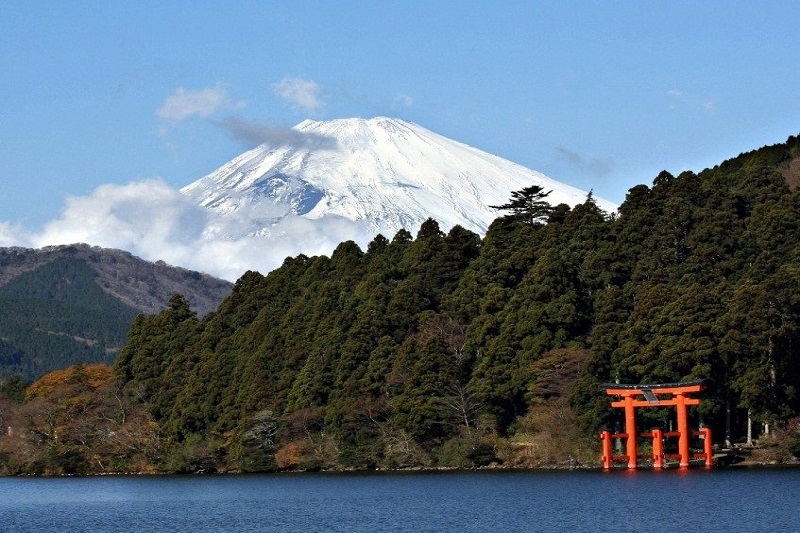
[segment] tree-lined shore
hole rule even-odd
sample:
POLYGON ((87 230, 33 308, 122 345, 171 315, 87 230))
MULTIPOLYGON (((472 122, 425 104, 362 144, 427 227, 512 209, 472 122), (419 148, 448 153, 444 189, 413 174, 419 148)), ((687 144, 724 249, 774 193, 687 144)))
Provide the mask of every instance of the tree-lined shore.
MULTIPOLYGON (((800 139, 791 136, 787 142, 748 153, 698 173, 659 174, 651 186, 634 186, 616 215, 602 212, 591 198, 573 208, 543 204, 547 191, 526 188, 497 209, 499 216, 483 238, 457 226, 446 233, 431 219, 414 236, 404 230, 389 238, 377 235, 364 251, 351 241, 340 244, 330 257, 292 257, 267 276, 249 271, 238 280, 231 295, 214 311, 200 318, 178 294, 161 313, 138 316, 113 367, 81 366, 50 375, 26 388, 18 381, 6 381, 0 411, 6 431, 0 439, 0 470, 6 473, 197 472, 486 466, 591 465, 598 461, 597 431, 619 425, 600 386, 601 382, 660 383, 703 379, 707 389, 692 416, 715 429, 717 445, 757 438, 771 449, 771 460, 789 462, 800 453, 800 366, 797 359, 800 327, 800 139)), ((669 424, 669 412, 653 408, 641 421, 649 426, 669 424)))

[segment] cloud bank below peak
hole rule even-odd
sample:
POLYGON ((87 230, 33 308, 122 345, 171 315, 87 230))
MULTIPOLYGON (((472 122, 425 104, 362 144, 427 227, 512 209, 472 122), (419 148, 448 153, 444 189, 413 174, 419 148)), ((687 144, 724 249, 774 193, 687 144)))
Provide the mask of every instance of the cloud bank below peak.
POLYGON ((40 232, 30 233, 8 223, 0 223, 0 246, 18 246, 39 248, 50 245, 85 243, 101 247, 122 249, 150 261, 162 260, 169 264, 204 272, 233 282, 248 270, 266 273, 280 266, 286 258, 300 255, 329 255, 343 240, 353 240, 363 247, 373 238, 368 229, 355 222, 331 215, 323 224, 296 216, 287 216, 269 229, 269 235, 251 235, 231 239, 228 228, 239 228, 248 222, 235 215, 226 215, 201 207, 160 179, 150 179, 121 185, 107 184, 99 186, 88 195, 68 197, 59 217, 46 224, 40 232), (301 243, 296 236, 304 235, 301 243))

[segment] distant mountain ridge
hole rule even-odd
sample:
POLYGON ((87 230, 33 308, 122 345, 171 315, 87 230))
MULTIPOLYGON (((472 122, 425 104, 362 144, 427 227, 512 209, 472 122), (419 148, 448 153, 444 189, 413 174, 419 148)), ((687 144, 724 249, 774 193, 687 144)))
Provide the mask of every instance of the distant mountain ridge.
MULTIPOLYGON (((271 227, 291 214, 316 221, 333 215, 361 224, 372 237, 379 232, 391 235, 402 228, 414 232, 427 218, 434 218, 445 230, 457 225, 483 235, 491 222, 502 214, 489 206, 505 203, 513 192, 535 184, 552 193, 548 199, 553 205, 565 203, 572 207, 585 201, 588 193, 496 156, 436 134, 416 124, 393 118, 377 117, 372 119, 342 119, 323 122, 307 120, 294 127, 281 144, 264 144, 240 155, 218 169, 180 190, 201 205, 220 212, 241 214, 251 222, 241 229, 240 235, 271 235, 271 227)), ((600 208, 609 212, 617 210, 611 202, 595 198, 600 208)))
POLYGON ((133 319, 140 313, 153 314, 167 307, 171 296, 176 293, 182 294, 198 314, 204 315, 215 309, 232 290, 232 284, 207 275, 164 264, 147 262, 121 250, 106 249, 81 244, 47 247, 42 249, 0 248, 0 377, 18 373, 30 378, 77 363, 112 362, 123 344, 133 319))
POLYGON ((167 306, 171 294, 180 293, 188 300, 193 310, 202 316, 214 310, 217 306, 232 290, 233 284, 209 275, 179 267, 168 265, 162 261, 150 262, 135 256, 127 251, 80 244, 50 246, 36 249, 18 247, 0 248, 0 288, 22 273, 35 270, 57 258, 67 256, 83 260, 97 273, 99 286, 107 293, 142 313, 149 314, 157 313, 167 306))

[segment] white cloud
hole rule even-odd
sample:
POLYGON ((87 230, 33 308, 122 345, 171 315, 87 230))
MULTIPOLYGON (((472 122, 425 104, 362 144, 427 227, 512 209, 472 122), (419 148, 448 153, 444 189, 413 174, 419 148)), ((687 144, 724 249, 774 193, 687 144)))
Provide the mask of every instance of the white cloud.
MULTIPOLYGON (((249 269, 266 273, 280 266, 287 256, 330 254, 343 240, 353 240, 363 247, 374 237, 364 226, 340 217, 328 217, 324 220, 310 220, 296 216, 285 217, 261 234, 241 235, 241 229, 248 215, 227 215, 201 207, 161 180, 145 180, 122 185, 102 185, 86 196, 68 198, 58 219, 48 222, 40 234, 24 236, 18 229, 0 222, 0 246, 18 245, 38 248, 48 245, 83 243, 104 247, 123 249, 150 261, 162 260, 170 264, 203 272, 234 281, 249 269)), ((283 214, 288 210, 277 207, 261 214, 266 218, 283 214)))
POLYGON ((162 250, 169 242, 190 242, 200 237, 205 224, 203 212, 187 198, 160 180, 147 180, 121 185, 100 185, 90 195, 81 197, 68 197, 59 218, 46 224, 41 234, 32 238, 35 246, 81 242, 107 247, 142 250, 151 249, 162 250))
POLYGON ((30 246, 29 237, 23 228, 18 226, 3 222, 0 222, 0 247, 23 246, 30 246))
POLYGON ((289 77, 285 77, 279 82, 272 84, 272 90, 277 96, 290 103, 306 111, 311 112, 321 109, 323 105, 321 98, 321 88, 315 81, 289 77))
POLYGON ((178 88, 174 94, 166 98, 163 104, 156 112, 158 117, 171 122, 179 122, 194 116, 205 117, 211 116, 227 102, 227 93, 223 86, 217 85, 216 87, 193 91, 188 91, 183 88, 178 88))
POLYGON ((393 101, 391 105, 392 109, 403 108, 412 108, 414 101, 412 97, 404 94, 398 94, 393 101))

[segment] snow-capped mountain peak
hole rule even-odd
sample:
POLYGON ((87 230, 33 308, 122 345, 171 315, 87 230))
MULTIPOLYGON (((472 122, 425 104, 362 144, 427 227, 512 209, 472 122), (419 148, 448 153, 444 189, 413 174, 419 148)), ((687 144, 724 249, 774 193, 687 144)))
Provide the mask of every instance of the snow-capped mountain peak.
MULTIPOLYGON (((373 236, 379 232, 389 236, 402 228, 414 232, 427 217, 437 220, 444 231, 457 224, 482 235, 500 212, 488 206, 506 203, 512 192, 535 184, 552 191, 548 199, 553 205, 564 203, 573 206, 585 201, 587 193, 511 162, 434 133, 416 124, 393 118, 378 117, 370 119, 346 119, 327 121, 306 120, 291 129, 280 144, 264 144, 242 154, 203 178, 183 188, 183 192, 205 207, 249 221, 242 234, 269 236, 278 222, 292 215, 314 220, 338 216, 357 223, 373 236)), ((617 209, 613 204, 596 198, 598 205, 607 212, 617 209)))

